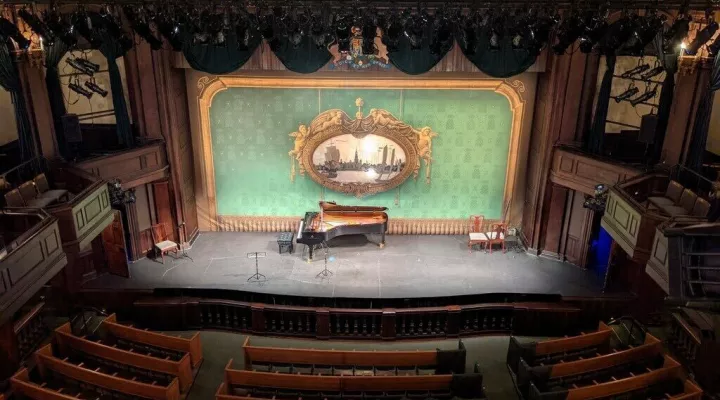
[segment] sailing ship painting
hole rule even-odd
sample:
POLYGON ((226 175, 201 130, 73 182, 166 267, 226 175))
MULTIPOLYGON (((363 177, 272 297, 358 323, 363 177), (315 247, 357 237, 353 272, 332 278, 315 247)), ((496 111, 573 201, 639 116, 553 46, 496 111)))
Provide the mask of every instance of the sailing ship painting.
POLYGON ((406 155, 402 148, 392 140, 385 137, 372 134, 367 135, 360 139, 350 134, 343 134, 329 139, 320 144, 313 153, 313 164, 316 171, 326 178, 342 184, 351 183, 380 183, 390 180, 402 171, 406 163, 406 155))

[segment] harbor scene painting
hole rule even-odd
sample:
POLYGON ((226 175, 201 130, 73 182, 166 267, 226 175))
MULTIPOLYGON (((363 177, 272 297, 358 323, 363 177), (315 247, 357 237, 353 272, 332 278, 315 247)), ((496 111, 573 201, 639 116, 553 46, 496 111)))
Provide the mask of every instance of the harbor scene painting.
POLYGON ((342 184, 349 183, 380 183, 390 180, 402 171, 406 163, 406 155, 402 148, 392 140, 382 136, 371 134, 358 138, 350 134, 343 134, 329 139, 321 143, 315 150, 313 154, 313 164, 316 171, 326 178, 342 184))

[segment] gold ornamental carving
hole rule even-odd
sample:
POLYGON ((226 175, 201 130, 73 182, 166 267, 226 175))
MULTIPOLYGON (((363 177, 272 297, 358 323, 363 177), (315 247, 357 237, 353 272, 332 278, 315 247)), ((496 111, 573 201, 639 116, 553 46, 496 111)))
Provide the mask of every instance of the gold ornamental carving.
POLYGON ((428 185, 431 179, 432 151, 432 139, 438 135, 429 126, 417 129, 398 119, 385 109, 371 109, 368 115, 363 115, 364 100, 359 98, 355 101, 358 109, 353 119, 340 109, 328 110, 318 115, 308 126, 304 124, 299 125, 298 130, 289 134, 294 140, 294 148, 288 152, 291 164, 290 178, 293 182, 297 174, 307 175, 320 185, 334 191, 361 197, 387 191, 398 186, 411 176, 415 179, 419 177, 422 164, 424 164, 425 180, 428 185))

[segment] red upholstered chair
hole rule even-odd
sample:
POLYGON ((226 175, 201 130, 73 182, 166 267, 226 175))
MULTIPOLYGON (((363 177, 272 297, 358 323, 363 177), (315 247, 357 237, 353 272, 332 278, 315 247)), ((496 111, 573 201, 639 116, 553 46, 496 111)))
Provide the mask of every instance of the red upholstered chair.
POLYGON ((468 246, 469 252, 472 252, 472 247, 475 245, 485 244, 486 238, 483 232, 484 225, 484 216, 480 215, 474 215, 470 216, 469 223, 469 237, 468 246))
POLYGON ((170 252, 174 252, 176 257, 179 250, 179 245, 173 241, 169 240, 169 235, 166 230, 166 224, 158 224, 151 227, 154 244, 155 255, 160 251, 162 263, 164 264, 164 255, 170 252))

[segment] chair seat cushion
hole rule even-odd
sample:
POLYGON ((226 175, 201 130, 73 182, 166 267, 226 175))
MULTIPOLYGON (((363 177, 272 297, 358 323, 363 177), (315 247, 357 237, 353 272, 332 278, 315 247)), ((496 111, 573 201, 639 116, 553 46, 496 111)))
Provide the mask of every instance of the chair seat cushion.
POLYGON ((43 208, 48 206, 55 202, 55 199, 51 198, 46 198, 38 197, 40 198, 35 198, 28 201, 27 202, 27 206, 32 207, 43 208))
POLYGON ((469 235, 470 240, 475 241, 482 240, 486 240, 486 235, 485 237, 484 233, 478 232, 470 232, 469 235))
POLYGON ((671 199, 664 197, 649 197, 648 200, 658 206, 671 206, 675 204, 672 199, 671 199))
MULTIPOLYGON (((493 240, 497 239, 498 233, 496 232, 486 232, 482 234, 486 237, 486 240, 493 240)), ((505 234, 501 232, 499 235, 499 239, 502 240, 504 240, 505 236, 505 234)))
POLYGON ((672 217, 683 216, 689 215, 689 213, 685 208, 678 206, 670 205, 672 206, 664 206, 660 209, 672 217))
POLYGON ((68 191, 63 189, 54 189, 44 192, 40 193, 37 198, 49 198, 55 200, 59 199, 63 196, 68 193, 68 191))
POLYGON ((177 244, 175 242, 166 240, 167 241, 163 241, 156 244, 156 247, 162 251, 171 249, 175 249, 177 248, 177 244))

